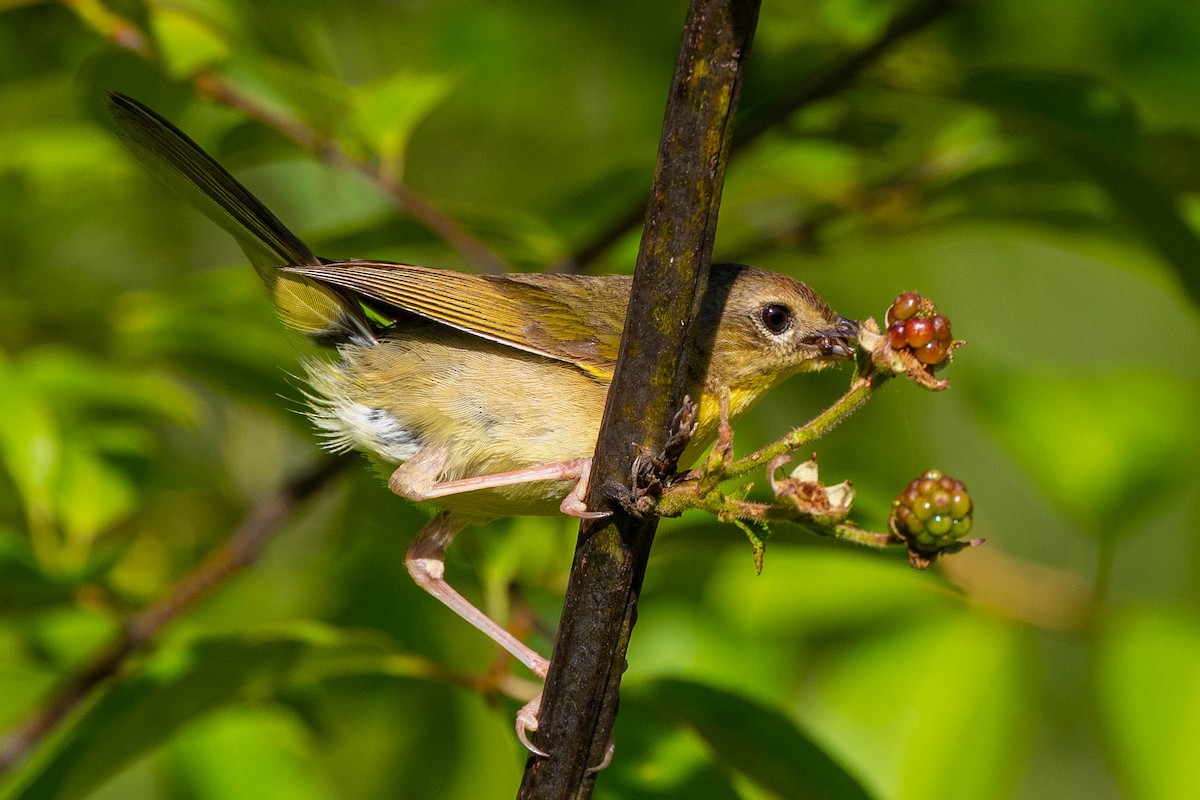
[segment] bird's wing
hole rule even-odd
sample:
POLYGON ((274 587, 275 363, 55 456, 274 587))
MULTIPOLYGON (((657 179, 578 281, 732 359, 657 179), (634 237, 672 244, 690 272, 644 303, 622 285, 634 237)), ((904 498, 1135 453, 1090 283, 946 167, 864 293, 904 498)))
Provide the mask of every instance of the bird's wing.
POLYGON ((420 266, 356 260, 287 266, 282 269, 501 344, 574 365, 602 380, 610 381, 614 370, 628 298, 628 283, 625 279, 555 275, 475 275, 420 266))

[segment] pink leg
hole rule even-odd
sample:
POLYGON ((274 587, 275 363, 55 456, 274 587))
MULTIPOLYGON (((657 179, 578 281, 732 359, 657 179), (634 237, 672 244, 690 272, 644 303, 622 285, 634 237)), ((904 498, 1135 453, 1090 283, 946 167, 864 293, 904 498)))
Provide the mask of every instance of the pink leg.
POLYGON ((564 514, 583 519, 597 519, 611 516, 609 511, 587 511, 584 499, 590 474, 591 458, 582 458, 536 466, 513 471, 471 477, 448 481, 436 481, 444 459, 441 453, 421 454, 397 468, 389 482, 393 491, 407 499, 417 502, 473 491, 547 480, 575 480, 575 486, 562 502, 560 508, 564 514))
MULTIPOLYGON (((452 519, 447 512, 437 514, 421 531, 406 551, 405 564, 414 581, 422 588, 507 651, 544 681, 549 667, 549 660, 543 657, 477 608, 448 584, 444 578, 444 552, 450 541, 464 527, 452 519)), ((548 755, 529 742, 528 732, 536 729, 541 697, 540 693, 517 713, 516 724, 517 736, 529 750, 544 757, 548 755)))

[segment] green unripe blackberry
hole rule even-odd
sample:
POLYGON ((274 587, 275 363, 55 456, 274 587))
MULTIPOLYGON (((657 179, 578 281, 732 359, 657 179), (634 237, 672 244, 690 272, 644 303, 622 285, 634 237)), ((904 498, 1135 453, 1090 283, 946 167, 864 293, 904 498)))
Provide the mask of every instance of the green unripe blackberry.
POLYGON ((973 504, 963 482, 946 475, 935 469, 931 469, 909 483, 893 502, 893 509, 889 523, 892 529, 916 550, 928 553, 935 553, 967 535, 972 527, 973 504))

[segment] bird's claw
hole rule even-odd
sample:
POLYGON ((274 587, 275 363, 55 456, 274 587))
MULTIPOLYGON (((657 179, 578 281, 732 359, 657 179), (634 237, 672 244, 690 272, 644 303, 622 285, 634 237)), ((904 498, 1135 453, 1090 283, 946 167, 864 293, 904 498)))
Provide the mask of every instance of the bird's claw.
MULTIPOLYGON (((550 754, 532 743, 529 738, 529 734, 537 731, 539 723, 538 719, 542 698, 541 692, 519 710, 516 716, 515 726, 517 738, 527 750, 533 754, 542 758, 549 758, 550 754)), ((602 771, 611 764, 615 748, 611 738, 606 747, 604 755, 601 761, 598 765, 587 768, 586 773, 590 775, 602 771)))
POLYGON ((536 696, 518 710, 515 722, 515 728, 517 736, 522 745, 533 754, 543 758, 548 758, 549 754, 532 743, 528 737, 529 733, 537 731, 542 695, 541 691, 536 696))

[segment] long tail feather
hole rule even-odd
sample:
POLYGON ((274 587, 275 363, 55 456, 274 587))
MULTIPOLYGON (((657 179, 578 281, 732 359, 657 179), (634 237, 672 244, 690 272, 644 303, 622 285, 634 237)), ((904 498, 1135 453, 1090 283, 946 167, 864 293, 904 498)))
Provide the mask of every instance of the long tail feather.
POLYGON ((321 339, 371 336, 360 309, 327 287, 312 280, 279 271, 280 267, 322 263, 311 250, 250 192, 188 136, 152 110, 127 96, 110 92, 107 105, 124 143, 149 170, 234 237, 271 293, 282 320, 291 327, 321 339))

